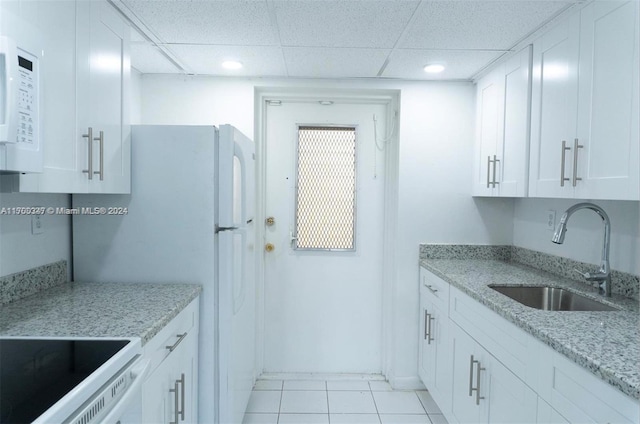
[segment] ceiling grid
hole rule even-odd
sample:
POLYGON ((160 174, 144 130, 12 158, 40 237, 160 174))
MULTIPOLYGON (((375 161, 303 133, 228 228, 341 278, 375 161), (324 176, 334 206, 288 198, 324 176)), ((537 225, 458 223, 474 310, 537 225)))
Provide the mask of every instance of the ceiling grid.
POLYGON ((113 5, 132 22, 134 28, 144 35, 132 44, 132 66, 144 73, 181 73, 201 75, 308 78, 387 78, 407 80, 472 80, 502 56, 511 54, 526 40, 583 0, 250 0, 109 0, 113 5), (422 68, 428 63, 441 63, 447 68, 440 74, 426 74, 422 68), (224 69, 221 63, 226 60, 234 60, 244 64, 240 70, 224 69))

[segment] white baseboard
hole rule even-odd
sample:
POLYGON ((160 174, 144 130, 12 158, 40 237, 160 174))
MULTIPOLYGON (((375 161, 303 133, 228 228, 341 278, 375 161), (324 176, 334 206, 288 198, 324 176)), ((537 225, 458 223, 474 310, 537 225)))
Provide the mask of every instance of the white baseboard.
POLYGON ((264 380, 330 380, 334 381, 345 380, 386 381, 384 376, 380 374, 341 373, 263 373, 257 378, 264 380))
POLYGON ((427 390, 418 376, 409 376, 397 377, 393 375, 388 376, 388 380, 390 384, 394 390, 427 390))

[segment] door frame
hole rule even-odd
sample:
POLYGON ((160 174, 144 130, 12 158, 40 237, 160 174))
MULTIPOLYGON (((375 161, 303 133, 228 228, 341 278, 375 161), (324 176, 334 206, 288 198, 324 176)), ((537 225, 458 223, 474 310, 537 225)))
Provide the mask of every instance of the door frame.
POLYGON ((395 255, 397 235, 399 171, 400 94, 400 90, 378 89, 351 89, 303 87, 299 88, 267 87, 256 87, 254 91, 255 97, 254 107, 255 117, 254 137, 256 145, 256 242, 256 259, 256 368, 259 377, 264 368, 265 264, 263 247, 266 233, 264 224, 266 217, 266 122, 268 102, 273 101, 302 102, 314 102, 325 101, 370 104, 384 104, 387 108, 385 128, 392 128, 393 119, 396 119, 394 132, 385 152, 384 168, 385 172, 383 216, 383 255, 381 337, 381 372, 389 380, 393 378, 393 366, 394 350, 393 346, 394 310, 394 295, 397 276, 395 255))

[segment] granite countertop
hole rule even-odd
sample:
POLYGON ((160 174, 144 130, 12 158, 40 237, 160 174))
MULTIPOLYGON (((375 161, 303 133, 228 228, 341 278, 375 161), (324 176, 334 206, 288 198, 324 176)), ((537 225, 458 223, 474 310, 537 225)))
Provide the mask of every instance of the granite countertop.
POLYGON ((60 284, 11 303, 0 306, 0 336, 67 337, 140 337, 142 345, 146 343, 165 326, 194 299, 199 295, 202 289, 200 285, 180 284, 90 283, 76 283, 60 284))
POLYGON ((419 265, 427 269, 570 359, 633 398, 640 399, 640 368, 637 363, 640 356, 640 309, 638 301, 615 294, 608 300, 597 294, 597 290, 586 284, 517 263, 496 259, 428 259, 422 258, 419 265), (488 284, 503 285, 544 285, 565 288, 618 307, 619 311, 604 312, 576 311, 543 311, 525 306, 489 288, 488 284))

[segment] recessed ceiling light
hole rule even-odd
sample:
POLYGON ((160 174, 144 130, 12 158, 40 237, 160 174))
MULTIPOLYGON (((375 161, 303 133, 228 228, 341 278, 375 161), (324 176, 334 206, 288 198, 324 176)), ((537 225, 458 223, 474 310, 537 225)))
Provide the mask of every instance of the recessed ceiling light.
POLYGON ((222 65, 225 69, 234 70, 240 69, 243 67, 242 63, 238 61, 229 60, 223 62, 222 65))
POLYGON ((428 73, 439 73, 445 70, 445 66, 441 64, 429 64, 424 67, 424 71, 428 73))
POLYGON ((323 100, 322 100, 318 102, 319 104, 324 105, 333 105, 334 103, 333 101, 323 100))

